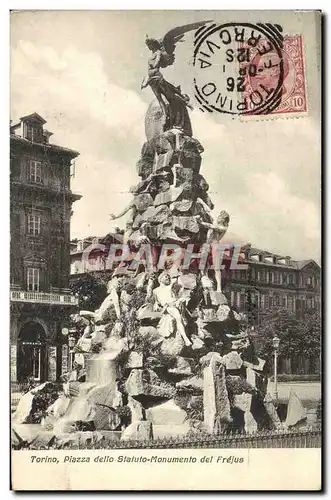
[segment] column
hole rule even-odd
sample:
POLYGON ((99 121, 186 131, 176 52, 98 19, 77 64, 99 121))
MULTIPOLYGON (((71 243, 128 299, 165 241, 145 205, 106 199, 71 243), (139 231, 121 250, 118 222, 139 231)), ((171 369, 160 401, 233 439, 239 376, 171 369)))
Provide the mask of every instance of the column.
POLYGON ((62 356, 61 375, 68 373, 68 346, 67 344, 63 344, 62 347, 62 356))
POLYGON ((17 380, 17 346, 16 344, 12 344, 10 347, 10 381, 12 382, 16 382, 17 380))
POLYGON ((56 381, 57 377, 57 372, 56 368, 57 364, 57 351, 56 346, 49 346, 48 349, 48 380, 51 381, 56 381))

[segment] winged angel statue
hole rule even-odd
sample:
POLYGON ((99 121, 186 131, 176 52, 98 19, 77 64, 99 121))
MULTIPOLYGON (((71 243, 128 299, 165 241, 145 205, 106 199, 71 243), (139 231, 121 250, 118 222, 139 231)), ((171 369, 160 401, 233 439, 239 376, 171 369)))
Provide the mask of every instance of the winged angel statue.
POLYGON ((177 42, 182 41, 185 33, 197 29, 211 21, 201 21, 177 27, 171 30, 161 39, 149 38, 147 35, 145 43, 152 54, 148 61, 148 75, 142 80, 141 89, 150 86, 158 101, 165 117, 169 117, 169 113, 167 113, 167 105, 171 108, 171 104, 175 101, 179 102, 182 106, 192 108, 189 102, 189 97, 181 93, 180 87, 177 87, 165 80, 159 68, 165 68, 172 65, 175 60, 175 50, 177 42), (166 104, 163 98, 165 98, 167 102, 166 104))

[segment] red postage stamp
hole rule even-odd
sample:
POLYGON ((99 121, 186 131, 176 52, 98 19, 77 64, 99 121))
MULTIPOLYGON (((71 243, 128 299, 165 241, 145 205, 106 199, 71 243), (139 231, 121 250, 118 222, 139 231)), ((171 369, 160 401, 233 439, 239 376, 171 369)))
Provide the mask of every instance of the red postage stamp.
MULTIPOLYGON (((281 100, 278 106, 273 110, 268 113, 273 114, 303 113, 308 111, 306 83, 305 78, 303 39, 301 35, 284 36, 282 53, 283 59, 283 76, 281 100)), ((280 68, 276 52, 269 52, 261 54, 257 45, 255 49, 249 48, 256 53, 250 55, 250 64, 249 71, 245 71, 245 63, 240 63, 240 68, 245 77, 243 97, 250 101, 248 97, 258 93, 261 89, 272 86, 273 80, 276 86, 279 79, 280 68)), ((248 113, 249 116, 254 115, 254 103, 252 103, 252 114, 248 113)))

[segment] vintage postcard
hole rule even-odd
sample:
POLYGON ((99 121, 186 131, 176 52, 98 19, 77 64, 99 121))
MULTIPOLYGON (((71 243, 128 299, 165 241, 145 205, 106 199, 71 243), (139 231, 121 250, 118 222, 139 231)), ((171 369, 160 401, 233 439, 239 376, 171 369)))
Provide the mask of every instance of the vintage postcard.
POLYGON ((11 476, 13 490, 321 490, 321 218, 321 11, 237 11, 187 10, 19 11, 11 11, 10 194, 11 257, 10 266, 11 476))

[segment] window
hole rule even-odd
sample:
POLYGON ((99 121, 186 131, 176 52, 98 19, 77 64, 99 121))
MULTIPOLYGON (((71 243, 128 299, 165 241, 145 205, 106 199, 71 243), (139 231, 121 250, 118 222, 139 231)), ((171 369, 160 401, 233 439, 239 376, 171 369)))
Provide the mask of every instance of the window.
POLYGON ((29 213, 28 218, 28 233, 29 235, 33 235, 35 236, 40 234, 40 225, 41 219, 39 215, 30 215, 29 213))
POLYGON ((40 276, 39 269, 37 268, 28 268, 27 271, 27 287, 28 291, 39 291, 39 284, 40 276))
POLYGON ((281 304, 281 298, 279 294, 275 294, 274 300, 275 306, 279 307, 281 304))
POLYGON ((240 311, 245 311, 246 307, 246 297, 244 293, 241 293, 240 296, 240 311))
POLYGON ((238 309, 240 309, 240 292, 238 291, 234 293, 238 294, 237 295, 236 304, 238 309))
POLYGON ((83 241, 78 241, 77 244, 77 250, 78 252, 83 251, 83 241))
POLYGON ((30 141, 35 142, 41 142, 42 136, 43 136, 42 129, 39 125, 30 123, 24 123, 24 128, 23 130, 24 138, 30 141))
POLYGON ((308 297, 306 301, 307 309, 311 309, 315 308, 315 302, 313 297, 308 297))
POLYGON ((246 281, 247 277, 247 272, 246 270, 242 270, 241 272, 240 270, 240 280, 242 281, 246 281))
POLYGON ((29 139, 27 140, 32 140, 33 128, 31 124, 29 123, 24 123, 24 127, 23 132, 24 138, 29 139))
POLYGON ((29 181, 36 183, 42 183, 42 170, 41 163, 40 161, 30 160, 29 163, 29 176, 28 174, 29 181))
POLYGON ((293 285, 294 283, 294 277, 292 273, 291 272, 288 276, 288 281, 289 285, 293 285))
POLYGON ((273 283, 274 279, 274 276, 273 272, 269 271, 268 274, 268 283, 273 283))
POLYGON ((273 297, 271 294, 268 298, 268 307, 271 309, 273 306, 273 297))
POLYGON ((260 297, 260 308, 263 309, 265 308, 265 296, 263 293, 260 297))
POLYGON ((287 305, 289 310, 292 311, 293 311, 293 304, 294 306, 293 298, 290 294, 287 299, 287 305))

